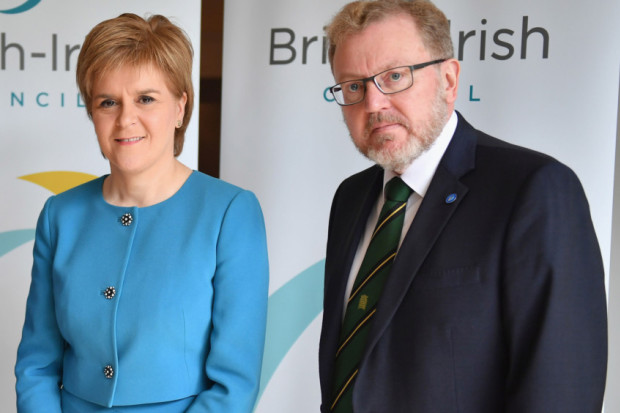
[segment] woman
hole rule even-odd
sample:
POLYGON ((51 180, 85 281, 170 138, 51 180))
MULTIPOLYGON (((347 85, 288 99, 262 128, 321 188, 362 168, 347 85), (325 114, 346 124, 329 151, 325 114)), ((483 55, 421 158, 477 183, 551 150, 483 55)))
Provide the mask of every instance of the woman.
POLYGON ((97 24, 86 38, 78 58, 77 83, 96 132, 101 151, 110 164, 110 174, 53 197, 46 202, 37 225, 31 287, 27 303, 26 318, 16 364, 18 412, 32 412, 251 412, 258 389, 264 339, 268 281, 268 266, 263 216, 254 194, 192 170, 178 161, 193 105, 193 91, 191 79, 192 47, 184 32, 164 17, 156 15, 146 20, 130 13, 97 24))

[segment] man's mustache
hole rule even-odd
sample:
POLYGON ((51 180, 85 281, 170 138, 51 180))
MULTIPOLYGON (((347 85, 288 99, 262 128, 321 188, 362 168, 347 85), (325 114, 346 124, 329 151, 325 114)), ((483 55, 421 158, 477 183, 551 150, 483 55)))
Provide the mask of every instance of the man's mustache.
POLYGON ((408 132, 410 130, 409 126, 406 120, 400 116, 392 113, 375 112, 370 114, 366 124, 365 131, 366 135, 370 135, 372 129, 374 129, 375 125, 385 123, 392 123, 399 124, 405 128, 408 132))

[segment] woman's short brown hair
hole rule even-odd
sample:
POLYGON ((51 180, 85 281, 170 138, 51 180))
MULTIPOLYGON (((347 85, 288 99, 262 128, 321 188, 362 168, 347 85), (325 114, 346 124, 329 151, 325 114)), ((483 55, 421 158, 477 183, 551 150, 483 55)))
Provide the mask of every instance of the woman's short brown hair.
POLYGON ((185 133, 192 113, 194 96, 191 74, 192 70, 193 50, 191 43, 185 32, 162 15, 153 15, 145 19, 132 13, 126 13, 115 18, 104 21, 96 25, 85 38, 77 61, 76 79, 89 117, 92 117, 92 88, 96 77, 104 76, 107 71, 128 65, 138 67, 151 64, 163 74, 172 93, 180 99, 185 92, 187 96, 182 126, 175 129, 174 146, 174 156, 178 156, 183 148, 185 133))
POLYGON ((329 42, 329 59, 331 65, 337 47, 347 36, 361 32, 371 24, 392 16, 404 14, 411 16, 416 25, 425 46, 433 59, 446 58, 452 58, 454 54, 452 41, 450 35, 450 24, 444 13, 428 0, 362 0, 347 4, 337 13, 325 29, 329 42))

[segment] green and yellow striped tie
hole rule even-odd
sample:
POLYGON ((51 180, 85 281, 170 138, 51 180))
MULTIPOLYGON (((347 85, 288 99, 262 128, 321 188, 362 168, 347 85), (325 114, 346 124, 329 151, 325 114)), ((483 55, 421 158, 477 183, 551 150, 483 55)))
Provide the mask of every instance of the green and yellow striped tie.
POLYGON ((399 177, 395 177, 386 184, 385 189, 386 199, 350 295, 341 329, 339 345, 336 355, 333 382, 333 391, 331 411, 335 413, 353 412, 352 401, 352 391, 358 372, 358 367, 365 345, 367 336, 385 281, 396 255, 401 235, 404 219, 407 200, 412 191, 399 177))

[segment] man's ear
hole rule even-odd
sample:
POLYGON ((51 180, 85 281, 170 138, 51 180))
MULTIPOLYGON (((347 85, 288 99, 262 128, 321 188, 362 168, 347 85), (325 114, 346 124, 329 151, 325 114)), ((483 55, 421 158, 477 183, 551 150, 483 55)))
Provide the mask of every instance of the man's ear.
POLYGON ((441 77, 443 84, 443 89, 445 94, 446 102, 452 104, 456 101, 457 97, 459 77, 460 73, 460 64, 457 59, 451 58, 441 64, 441 77))

